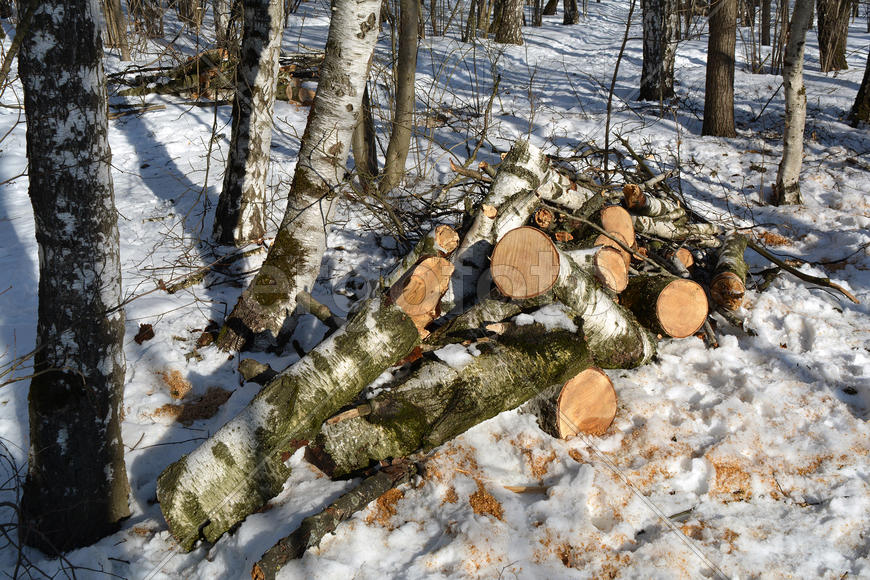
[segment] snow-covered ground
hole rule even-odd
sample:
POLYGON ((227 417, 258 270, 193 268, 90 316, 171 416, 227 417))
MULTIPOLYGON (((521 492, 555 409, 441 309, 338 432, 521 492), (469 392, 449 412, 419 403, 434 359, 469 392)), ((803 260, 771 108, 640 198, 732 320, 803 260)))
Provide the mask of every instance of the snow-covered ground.
MULTIPOLYGON (((724 224, 768 232, 777 254, 807 260, 803 272, 832 278, 860 298, 860 306, 782 273, 763 291, 751 290, 742 314, 753 336, 720 321, 720 348, 708 351, 700 340, 663 341, 654 363, 634 371, 610 371, 619 399, 617 419, 604 437, 557 441, 542 433, 527 414, 505 413, 436 450, 428 460, 426 475, 380 506, 370 506, 281 573, 280 578, 413 578, 712 577, 870 577, 870 428, 870 131, 843 123, 863 74, 869 42, 863 17, 852 24, 848 45, 849 71, 821 75, 814 30, 809 33, 806 77, 809 112, 802 184, 805 206, 781 208, 764 205, 781 154, 782 93, 765 106, 780 78, 746 73, 743 45, 739 43, 736 94, 737 138, 701 138, 706 36, 681 42, 676 56, 677 107, 672 110, 636 101, 642 52, 637 14, 616 83, 612 131, 626 138, 659 170, 682 169, 673 185, 681 188, 693 209, 724 224), (528 493, 515 493, 504 486, 530 486, 528 493)), ((27 555, 42 571, 81 578, 242 578, 266 549, 350 485, 328 480, 295 455, 293 473, 282 494, 214 545, 182 553, 169 535, 155 499, 155 477, 243 408, 259 387, 240 383, 234 358, 194 344, 209 320, 221 321, 245 283, 218 276, 173 295, 158 291, 134 299, 127 305, 125 439, 133 515, 115 535, 53 562, 30 550, 27 555), (189 401, 217 386, 233 392, 214 417, 185 425, 174 420, 170 390, 182 378, 190 383, 189 401), (138 345, 133 338, 144 323, 153 325, 155 337, 138 345)), ((588 141, 603 145, 607 94, 625 26, 628 1, 589 3, 589 13, 578 26, 562 26, 560 17, 545 17, 543 28, 524 28, 526 45, 464 44, 452 36, 425 39, 419 50, 419 106, 437 108, 449 122, 434 133, 441 145, 422 150, 411 159, 421 190, 451 177, 446 149, 465 156, 463 122, 485 107, 494 78, 501 76, 489 138, 503 151, 519 136, 562 156, 588 141)), ((143 294, 209 260, 208 238, 229 136, 229 107, 195 107, 175 98, 147 97, 166 108, 112 120, 110 133, 126 295, 143 294), (207 159, 213 124, 219 134, 207 159)), ((36 320, 37 255, 25 171, 25 132, 20 110, 3 106, 0 117, 0 173, 0 354, 3 367, 34 347, 36 320)), ((395 241, 372 228, 372 216, 348 205, 332 235, 317 294, 344 311, 364 280, 372 280, 397 257, 395 241)), ((12 468, 25 469, 27 442, 27 381, 0 389, 1 502, 16 500, 12 468)), ((272 152, 276 220, 280 215, 308 110, 279 102, 272 152)), ((322 46, 328 24, 323 2, 306 3, 289 21, 283 44, 288 51, 322 46)), ((303 348, 315 345, 324 328, 310 319, 297 332, 303 348)), ((3 543, 0 569, 12 574, 18 551, 3 543)), ((771 265, 753 252, 746 252, 755 273, 771 265)), ((278 369, 297 358, 257 355, 278 369)), ((262 252, 235 266, 238 272, 254 270, 262 252)), ((18 88, 3 95, 3 105, 14 105, 21 94, 18 88)), ((0 507, 0 524, 15 520, 10 507, 0 507)), ((390 46, 384 37, 378 51, 383 58, 390 46)), ((497 155, 485 147, 481 158, 494 160, 497 155)), ((110 56, 110 71, 121 66, 110 56)))

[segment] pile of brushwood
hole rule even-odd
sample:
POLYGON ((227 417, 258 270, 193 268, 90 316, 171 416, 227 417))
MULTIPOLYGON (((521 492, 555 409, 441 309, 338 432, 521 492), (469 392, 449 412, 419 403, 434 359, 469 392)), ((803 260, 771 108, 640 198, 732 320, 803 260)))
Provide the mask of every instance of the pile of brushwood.
POLYGON ((383 291, 360 303, 343 323, 305 294, 299 300, 335 330, 301 360, 279 373, 244 360, 240 370, 265 385, 252 402, 201 446, 166 469, 159 478, 156 494, 171 532, 185 550, 201 539, 214 541, 281 492, 289 473, 287 459, 305 445, 307 459, 331 477, 366 476, 361 484, 268 551, 254 568, 254 578, 267 578, 380 494, 413 476, 424 453, 501 412, 519 407, 536 415, 541 429, 557 438, 605 433, 616 413, 616 391, 602 368, 633 368, 651 361, 659 339, 701 336, 711 345, 716 340, 707 317, 711 306, 732 313, 744 296, 747 268, 743 258, 748 238, 699 220, 667 191, 661 176, 615 189, 580 181, 562 171, 537 149, 521 140, 490 173, 487 198, 458 230, 438 225, 384 280, 383 291), (390 369, 392 375, 371 397, 361 396, 367 386, 390 369))

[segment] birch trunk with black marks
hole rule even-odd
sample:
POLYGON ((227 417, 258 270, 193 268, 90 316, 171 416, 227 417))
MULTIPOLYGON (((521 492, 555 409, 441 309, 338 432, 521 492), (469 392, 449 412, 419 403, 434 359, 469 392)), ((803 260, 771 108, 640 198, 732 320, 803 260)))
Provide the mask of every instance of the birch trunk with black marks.
POLYGON ((709 31, 702 135, 707 136, 732 137, 736 136, 734 117, 734 80, 736 37, 737 0, 714 0, 710 6, 709 31))
POLYGON ((419 0, 400 0, 399 39, 398 61, 395 71, 397 77, 395 83, 396 88, 395 105, 391 128, 391 133, 385 157, 385 163, 379 186, 380 193, 385 194, 398 185, 405 174, 405 167, 414 126, 416 63, 417 59, 418 39, 419 0))
POLYGON ((387 368, 409 354, 419 342, 420 336, 413 320, 386 295, 371 300, 340 330, 329 337, 302 359, 273 378, 244 410, 199 447, 167 468, 158 478, 157 495, 170 531, 184 550, 190 550, 201 537, 212 542, 280 492, 289 472, 284 462, 296 449, 318 434, 322 422, 353 400, 356 395, 387 368))
POLYGON ((311 291, 318 274, 326 245, 326 234, 337 189, 344 177, 352 134, 359 121, 363 93, 378 32, 379 0, 336 0, 333 8, 317 94, 303 135, 286 211, 277 235, 259 272, 246 290, 225 322, 217 341, 219 348, 226 351, 237 350, 256 337, 270 343, 277 341, 286 320, 290 316, 284 335, 289 335, 294 323, 295 298, 300 290, 311 291))
POLYGON ((803 145, 807 106, 806 91, 803 79, 803 69, 806 35, 811 23, 813 7, 812 0, 796 0, 789 29, 789 33, 783 63, 783 83, 785 98, 785 126, 783 134, 783 156, 779 165, 774 193, 775 205, 793 205, 802 203, 799 180, 803 154, 803 145))
POLYGON ((214 238, 221 244, 241 246, 262 238, 266 232, 266 192, 273 124, 273 114, 279 64, 280 47, 284 24, 283 0, 244 0, 244 21, 240 60, 236 68, 235 90, 232 111, 232 129, 228 162, 214 221, 214 238))
POLYGON ((680 26, 679 15, 677 11, 677 0, 642 0, 643 18, 643 60, 639 100, 654 101, 662 101, 674 97, 674 68, 676 49, 676 39, 680 26))
MULTIPOLYGON (((850 113, 850 121, 852 125, 857 127, 860 122, 866 123, 870 122, 870 52, 868 52, 868 58, 862 82, 860 86, 854 103, 850 113)), ((870 15, 868 15, 868 23, 870 23, 870 15)))
POLYGON ((524 43, 522 32, 524 0, 500 0, 501 9, 498 13, 498 21, 496 27, 494 40, 498 43, 521 45, 524 43))
POLYGON ((28 467, 21 505, 19 534, 23 541, 52 555, 91 543, 116 530, 121 520, 129 515, 128 498, 129 491, 120 426, 125 372, 123 311, 116 309, 122 300, 118 229, 111 174, 111 153, 108 142, 107 100, 99 25, 99 3, 78 0, 44 0, 36 7, 20 48, 19 73, 24 89, 29 185, 39 251, 39 297, 36 352, 29 396, 30 445, 28 467))
POLYGON ((431 449, 461 434, 472 427, 504 411, 516 408, 553 384, 562 384, 592 364, 585 341, 575 333, 561 329, 548 331, 540 324, 510 328, 495 341, 474 344, 480 355, 469 355, 465 365, 452 366, 436 358, 429 360, 421 359, 411 373, 366 403, 362 411, 364 415, 325 425, 308 454, 312 461, 331 476, 338 477, 368 466, 375 461, 405 456, 419 450, 431 449))
MULTIPOLYGON (((847 69, 846 52, 846 45, 850 16, 851 0, 816 0, 817 9, 819 53, 821 72, 828 72, 847 69)), ((812 7, 809 11, 812 15, 812 7)))

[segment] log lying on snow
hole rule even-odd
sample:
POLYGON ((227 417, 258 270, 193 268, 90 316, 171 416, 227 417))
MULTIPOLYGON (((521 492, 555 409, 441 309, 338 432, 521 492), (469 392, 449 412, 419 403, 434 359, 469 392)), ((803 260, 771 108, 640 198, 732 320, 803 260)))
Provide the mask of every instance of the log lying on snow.
POLYGON ((708 305, 706 295, 702 287, 692 280, 667 276, 647 275, 640 275, 632 278, 627 288, 620 296, 621 302, 634 313, 643 324, 659 334, 679 338, 690 336, 699 330, 704 323, 708 313, 708 305))
POLYGON ((647 363, 655 353, 655 347, 651 336, 635 319, 631 313, 613 301, 599 285, 592 274, 574 260, 569 254, 558 249, 544 232, 525 226, 509 232, 501 239, 493 252, 491 263, 492 276, 500 291, 511 298, 530 298, 551 291, 558 300, 583 318, 583 331, 598 364, 606 368, 632 368, 647 363))
POLYGON ((741 306, 745 293, 745 281, 748 268, 744 258, 744 253, 747 246, 748 240, 745 236, 738 234, 732 234, 725 241, 720 251, 713 279, 710 284, 711 299, 717 304, 729 310, 735 310, 741 306))
MULTIPOLYGON (((290 453, 316 435, 322 422, 351 401, 366 386, 390 366, 410 353, 420 342, 419 324, 387 295, 369 300, 343 328, 328 338, 302 359, 270 381, 245 409, 193 452, 168 467, 158 478, 157 496, 171 533, 185 550, 190 550, 199 538, 213 541, 281 491, 289 472, 284 463, 290 453)), ((449 276, 449 267, 440 272, 449 276)))
POLYGON ((684 220, 675 220, 634 215, 632 217, 636 233, 657 237, 666 240, 679 241, 692 240, 693 244, 702 247, 719 247, 720 243, 718 237, 721 233, 721 229, 717 225, 706 223, 690 223, 684 220))
POLYGON ((419 450, 431 449, 457 436, 473 426, 502 412, 519 406, 550 385, 564 383, 592 364, 586 343, 573 332, 560 329, 548 331, 539 323, 520 327, 511 325, 496 341, 475 344, 479 356, 468 355, 462 365, 453 366, 440 360, 421 360, 413 371, 392 388, 384 391, 368 402, 361 416, 326 425, 309 450, 308 459, 331 476, 345 475, 379 460, 404 456, 419 450))
POLYGON ((600 368, 591 367, 582 371, 563 385, 557 385, 542 392, 523 407, 523 411, 535 414, 541 429, 555 438, 567 439, 581 433, 589 435, 603 435, 616 416, 617 408, 617 397, 611 380, 600 368))

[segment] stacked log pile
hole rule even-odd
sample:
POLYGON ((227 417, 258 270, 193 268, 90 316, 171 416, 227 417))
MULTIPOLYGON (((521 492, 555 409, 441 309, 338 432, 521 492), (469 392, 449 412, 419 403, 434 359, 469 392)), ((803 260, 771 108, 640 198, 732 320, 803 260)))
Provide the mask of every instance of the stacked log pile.
MULTIPOLYGON (((386 288, 356 309, 344 326, 291 367, 278 373, 258 373, 269 381, 249 406, 197 449, 168 468, 158 480, 158 498, 172 534, 187 551, 200 539, 213 541, 278 494, 288 474, 287 459, 298 447, 307 446, 306 458, 332 477, 354 475, 424 453, 503 411, 519 407, 535 415, 543 431, 560 438, 604 434, 616 415, 616 390, 602 368, 632 368, 648 363, 655 355, 657 338, 686 338, 702 331, 709 314, 708 295, 724 308, 736 309, 745 290, 744 237, 733 235, 723 238, 715 227, 691 222, 685 209, 675 200, 652 195, 652 188, 629 184, 620 192, 577 184, 553 167, 543 153, 525 142, 517 142, 498 167, 486 197, 464 233, 439 225, 384 280, 386 288), (373 397, 363 396, 364 387, 387 370, 392 375, 373 397), (535 312, 542 307, 562 313, 559 320, 541 324, 535 312), (710 254, 711 272, 693 264, 703 253, 710 254)), ((313 541, 308 530, 276 546, 256 568, 254 577, 269 578, 287 557, 297 557, 313 541)), ((406 480, 401 477, 383 477, 365 488, 383 493, 385 482, 406 480)), ((358 494, 345 500, 357 510, 366 503, 358 494)))

